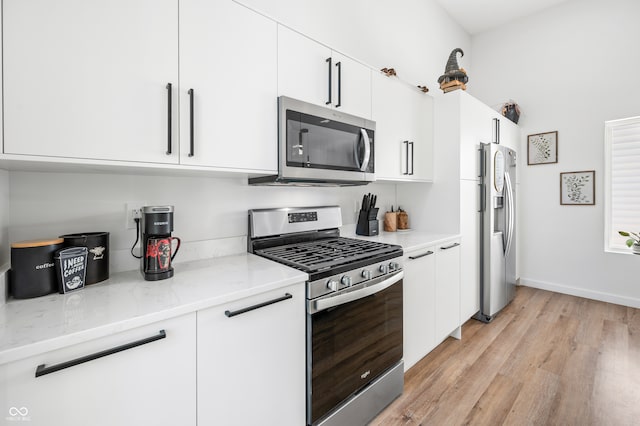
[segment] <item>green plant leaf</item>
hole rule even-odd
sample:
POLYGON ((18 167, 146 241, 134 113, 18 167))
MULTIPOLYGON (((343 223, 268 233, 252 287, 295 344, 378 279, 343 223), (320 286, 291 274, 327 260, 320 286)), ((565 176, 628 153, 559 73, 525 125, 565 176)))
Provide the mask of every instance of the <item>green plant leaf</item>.
POLYGON ((618 231, 620 235, 625 237, 629 237, 631 235, 627 232, 623 231, 618 231))
POLYGON ((628 239, 627 241, 626 239, 626 244, 628 247, 632 247, 632 246, 635 242, 636 241, 632 239, 628 239))

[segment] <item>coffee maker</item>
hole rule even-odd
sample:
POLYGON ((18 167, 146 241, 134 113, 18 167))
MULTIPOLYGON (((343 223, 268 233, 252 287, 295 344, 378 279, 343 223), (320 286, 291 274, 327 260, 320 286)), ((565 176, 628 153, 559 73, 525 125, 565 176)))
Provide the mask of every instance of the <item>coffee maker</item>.
POLYGON ((180 238, 170 236, 173 230, 173 220, 174 206, 146 206, 142 208, 141 231, 141 239, 143 252, 141 259, 141 272, 145 280, 152 281, 160 280, 172 277, 174 273, 171 263, 178 251, 180 246, 180 238), (172 249, 172 245, 173 240, 178 241, 174 252, 172 249))

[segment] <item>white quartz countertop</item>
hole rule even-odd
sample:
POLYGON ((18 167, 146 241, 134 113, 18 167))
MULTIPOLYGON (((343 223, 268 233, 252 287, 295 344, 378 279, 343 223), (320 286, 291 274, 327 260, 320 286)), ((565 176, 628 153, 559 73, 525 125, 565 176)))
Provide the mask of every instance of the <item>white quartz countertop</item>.
POLYGON ((63 295, 57 294, 22 300, 10 300, 0 308, 0 364, 145 325, 210 307, 219 305, 308 280, 307 274, 251 254, 240 254, 174 265, 175 277, 159 281, 144 281, 139 271, 132 271, 114 274, 106 281, 88 286, 81 290, 63 295))
POLYGON ((446 243, 450 241, 461 237, 460 234, 450 234, 427 232, 428 231, 407 230, 391 232, 380 231, 379 236, 368 237, 355 234, 355 225, 346 225, 341 228, 341 236, 345 237, 363 239, 402 246, 405 253, 411 252, 433 246, 446 243))

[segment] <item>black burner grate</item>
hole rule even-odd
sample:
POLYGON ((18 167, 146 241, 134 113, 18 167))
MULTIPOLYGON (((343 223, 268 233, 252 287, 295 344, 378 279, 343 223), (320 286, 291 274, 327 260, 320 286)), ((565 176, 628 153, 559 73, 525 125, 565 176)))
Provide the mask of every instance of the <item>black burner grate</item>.
POLYGON ((292 267, 308 272, 320 271, 367 258, 393 252, 399 250, 397 246, 376 242, 340 237, 286 245, 256 250, 255 253, 292 267))

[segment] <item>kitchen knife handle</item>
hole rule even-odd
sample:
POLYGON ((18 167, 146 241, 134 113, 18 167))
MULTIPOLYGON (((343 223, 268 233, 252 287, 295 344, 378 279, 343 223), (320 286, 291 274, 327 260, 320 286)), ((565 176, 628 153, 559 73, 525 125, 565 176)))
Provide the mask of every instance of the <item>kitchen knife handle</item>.
POLYGON ((46 367, 45 364, 38 365, 35 374, 35 378, 48 374, 91 361, 120 352, 155 341, 166 338, 166 334, 165 330, 159 330, 158 334, 153 336, 125 344, 85 356, 61 363, 46 367))
POLYGON ((328 101, 326 102, 326 106, 332 103, 332 58, 330 57, 325 60, 328 64, 328 101))
POLYGON ((341 107, 341 62, 336 62, 336 66, 338 70, 338 79, 337 84, 338 96, 338 100, 336 105, 335 106, 336 108, 341 107))
POLYGON ((194 89, 190 88, 188 91, 189 96, 190 114, 189 124, 190 128, 190 150, 188 156, 193 158, 194 154, 194 89))
POLYGON ((281 297, 264 302, 244 308, 238 310, 232 311, 227 310, 223 313, 228 317, 231 318, 231 317, 245 313, 254 310, 289 299, 291 299, 294 297, 289 293, 285 293, 285 295, 281 297))
POLYGON ((167 98, 168 102, 167 103, 168 107, 167 128, 167 137, 168 137, 166 154, 171 156, 172 152, 172 84, 168 82, 166 86, 167 92, 167 98))

